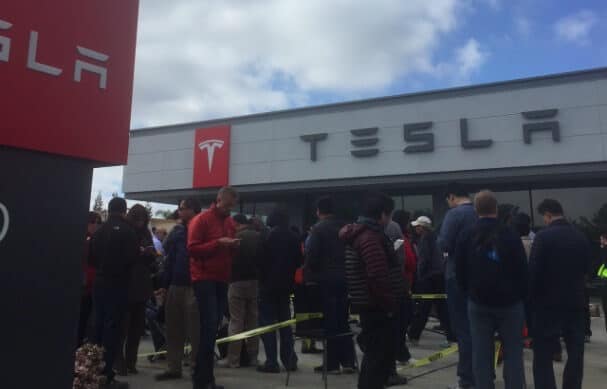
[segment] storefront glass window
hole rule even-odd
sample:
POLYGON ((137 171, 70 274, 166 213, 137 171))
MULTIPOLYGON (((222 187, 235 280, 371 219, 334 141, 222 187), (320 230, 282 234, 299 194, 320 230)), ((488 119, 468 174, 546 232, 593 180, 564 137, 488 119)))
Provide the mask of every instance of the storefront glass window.
POLYGON ((424 216, 432 217, 433 215, 432 195, 405 195, 404 198, 404 209, 410 212, 412 218, 416 218, 423 215, 424 216))
MULTIPOLYGON (((586 188, 572 188, 532 190, 534 213, 541 201, 547 198, 551 198, 560 202, 568 219, 577 223, 583 223, 585 220, 592 221, 595 216, 603 205, 607 204, 607 187, 590 187, 586 188)), ((543 219, 536 212, 535 221, 536 226, 543 226, 543 219)), ((607 222, 599 220, 599 224, 607 222)))

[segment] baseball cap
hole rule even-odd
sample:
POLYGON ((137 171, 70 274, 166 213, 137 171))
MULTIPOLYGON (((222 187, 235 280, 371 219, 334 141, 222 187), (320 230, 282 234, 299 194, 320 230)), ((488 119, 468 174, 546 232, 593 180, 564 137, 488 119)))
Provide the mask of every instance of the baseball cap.
POLYGON ((410 224, 414 227, 420 226, 423 227, 430 228, 432 227, 432 223, 431 219, 425 216, 420 216, 414 221, 410 224))

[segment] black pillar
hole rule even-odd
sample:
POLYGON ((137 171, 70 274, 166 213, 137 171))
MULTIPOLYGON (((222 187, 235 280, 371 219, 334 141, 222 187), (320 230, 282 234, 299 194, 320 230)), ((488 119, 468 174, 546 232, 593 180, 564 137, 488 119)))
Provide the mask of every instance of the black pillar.
MULTIPOLYGON (((83 281, 82 264, 93 167, 90 162, 0 146, 0 202, 8 213, 10 221, 4 237, 0 242, 0 319, 0 331, 3 341, 0 346, 1 364, 0 382, 3 388, 29 388, 68 389, 72 387, 75 339, 79 311, 80 295, 83 281)), ((6 224, 4 212, 0 212, 0 233, 6 224)))

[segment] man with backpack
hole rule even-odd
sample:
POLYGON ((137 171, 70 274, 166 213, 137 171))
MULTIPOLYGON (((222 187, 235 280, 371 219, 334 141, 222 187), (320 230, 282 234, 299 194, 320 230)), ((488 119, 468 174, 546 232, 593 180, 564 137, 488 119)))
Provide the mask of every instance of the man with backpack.
POLYGON ((394 360, 395 344, 394 322, 397 305, 396 292, 393 287, 390 277, 392 269, 396 270, 395 274, 400 277, 400 267, 394 251, 394 245, 384 233, 384 228, 388 224, 395 203, 390 197, 380 193, 372 193, 367 195, 364 201, 362 214, 356 223, 344 226, 339 234, 346 246, 346 257, 345 261, 346 277, 353 312, 359 313, 362 331, 357 340, 364 354, 358 384, 358 389, 383 389, 391 372, 390 367, 394 360))
POLYGON ((523 354, 524 299, 527 293, 527 261, 524 248, 518 234, 512 229, 500 223, 497 218, 497 200, 494 193, 487 191, 481 191, 475 196, 474 204, 479 220, 472 226, 462 232, 457 243, 455 254, 456 266, 456 276, 459 287, 468 297, 468 314, 472 339, 472 359, 476 388, 483 389, 495 388, 493 363, 494 335, 497 330, 504 345, 504 379, 507 389, 523 389, 525 385, 523 354))

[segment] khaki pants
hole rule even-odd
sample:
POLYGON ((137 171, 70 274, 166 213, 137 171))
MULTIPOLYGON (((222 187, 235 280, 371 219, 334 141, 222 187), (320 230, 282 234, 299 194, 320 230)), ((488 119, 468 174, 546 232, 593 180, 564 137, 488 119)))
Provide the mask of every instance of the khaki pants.
POLYGON ((181 373, 182 369, 182 362, 184 355, 184 347, 187 339, 192 346, 191 358, 191 365, 193 370, 195 364, 199 341, 200 331, 198 305, 192 287, 188 286, 170 286, 167 295, 165 303, 165 312, 168 371, 175 373, 181 373))
MULTIPOLYGON (((241 281, 230 284, 228 294, 228 299, 230 318, 228 332, 230 336, 249 330, 257 328, 258 322, 258 281, 241 281)), ((239 366, 242 346, 242 341, 230 342, 228 348, 228 363, 233 366, 239 366)), ((258 354, 259 344, 259 337, 254 337, 246 340, 247 351, 249 355, 251 363, 256 363, 258 354)))

